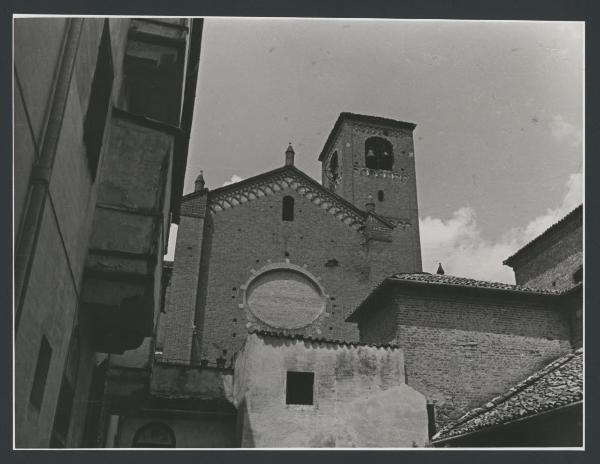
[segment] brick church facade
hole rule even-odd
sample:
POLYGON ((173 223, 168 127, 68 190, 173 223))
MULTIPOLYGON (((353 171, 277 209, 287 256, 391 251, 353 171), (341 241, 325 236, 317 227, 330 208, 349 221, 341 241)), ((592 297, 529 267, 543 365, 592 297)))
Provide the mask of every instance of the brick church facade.
POLYGON ((293 166, 293 148, 288 149, 285 166, 244 181, 208 192, 199 182, 196 191, 184 197, 174 268, 164 324, 163 354, 168 359, 215 363, 218 357, 232 355, 243 346, 246 330, 256 328, 289 330, 294 333, 348 340, 358 340, 356 326, 344 322, 347 316, 379 281, 394 272, 421 272, 421 267, 412 130, 412 124, 350 114, 341 114, 321 156, 324 187, 293 166), (371 151, 368 141, 389 141, 393 142, 388 155, 383 155, 383 149, 373 156, 390 157, 389 171, 365 167, 371 151), (266 290, 257 290, 257 285, 269 282, 280 289, 282 300, 272 308, 262 299, 266 290), (285 279, 293 288, 285 289, 276 278, 280 271, 285 279), (306 306, 292 307, 292 299, 307 298, 306 306))

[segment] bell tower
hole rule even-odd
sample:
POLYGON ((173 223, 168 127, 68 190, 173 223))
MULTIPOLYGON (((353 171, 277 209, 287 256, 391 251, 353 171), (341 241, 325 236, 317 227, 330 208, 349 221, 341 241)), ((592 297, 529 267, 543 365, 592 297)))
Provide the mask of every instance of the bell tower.
POLYGON ((385 118, 347 113, 341 113, 336 122, 319 157, 322 164, 322 184, 359 208, 364 210, 367 198, 371 197, 377 214, 393 219, 410 220, 418 227, 418 214, 413 137, 414 124, 385 118))

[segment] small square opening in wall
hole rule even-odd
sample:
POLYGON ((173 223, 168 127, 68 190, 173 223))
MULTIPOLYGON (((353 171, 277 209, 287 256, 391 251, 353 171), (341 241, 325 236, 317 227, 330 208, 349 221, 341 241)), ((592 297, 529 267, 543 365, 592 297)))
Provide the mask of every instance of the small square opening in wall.
POLYGON ((286 388, 286 404, 307 405, 314 405, 314 372, 303 372, 287 371, 286 388))

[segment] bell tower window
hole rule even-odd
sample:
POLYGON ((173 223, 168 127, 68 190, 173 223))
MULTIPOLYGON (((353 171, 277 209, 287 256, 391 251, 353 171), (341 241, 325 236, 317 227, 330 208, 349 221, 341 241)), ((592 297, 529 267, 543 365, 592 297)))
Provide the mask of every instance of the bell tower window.
POLYGON ((370 137, 365 142, 365 166, 370 169, 383 170, 392 170, 394 160, 392 144, 386 139, 379 137, 370 137))
POLYGON ((282 211, 282 220, 285 221, 293 221, 294 219, 294 198, 290 196, 286 196, 283 198, 282 211))

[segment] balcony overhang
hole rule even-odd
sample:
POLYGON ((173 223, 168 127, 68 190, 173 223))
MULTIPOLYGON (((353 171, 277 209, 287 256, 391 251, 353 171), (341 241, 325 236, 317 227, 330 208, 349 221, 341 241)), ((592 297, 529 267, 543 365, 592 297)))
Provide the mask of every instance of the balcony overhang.
POLYGON ((156 315, 160 306, 162 271, 162 259, 165 249, 169 220, 171 181, 175 140, 179 131, 173 127, 114 109, 110 122, 110 137, 103 157, 89 250, 85 265, 82 305, 90 312, 94 322, 94 349, 101 352, 118 353, 139 347, 145 337, 152 335, 156 315))

